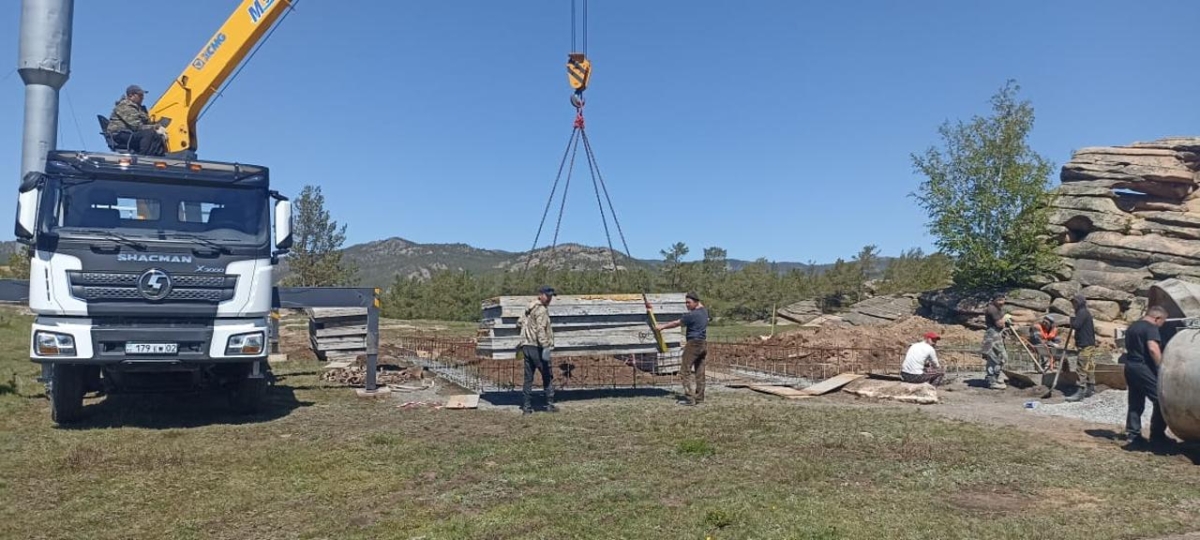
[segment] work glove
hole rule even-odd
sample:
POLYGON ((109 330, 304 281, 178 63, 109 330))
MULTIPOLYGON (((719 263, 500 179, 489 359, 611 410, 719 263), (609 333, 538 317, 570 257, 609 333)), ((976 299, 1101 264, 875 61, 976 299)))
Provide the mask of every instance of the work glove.
POLYGON ((155 126, 154 130, 159 136, 165 140, 167 139, 167 132, 165 128, 166 127, 159 126, 155 126))
POLYGON ((1004 322, 1005 327, 1012 327, 1014 323, 1011 314, 1005 314, 1003 318, 1004 322))

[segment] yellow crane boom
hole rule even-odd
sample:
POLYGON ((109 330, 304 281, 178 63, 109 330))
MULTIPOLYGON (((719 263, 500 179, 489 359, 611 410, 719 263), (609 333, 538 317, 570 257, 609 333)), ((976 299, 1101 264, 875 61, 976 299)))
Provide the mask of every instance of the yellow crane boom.
POLYGON ((290 9, 295 0, 244 0, 204 46, 184 70, 148 111, 153 122, 170 119, 166 149, 169 154, 194 153, 198 147, 196 123, 203 108, 232 74, 237 67, 279 18, 290 9))

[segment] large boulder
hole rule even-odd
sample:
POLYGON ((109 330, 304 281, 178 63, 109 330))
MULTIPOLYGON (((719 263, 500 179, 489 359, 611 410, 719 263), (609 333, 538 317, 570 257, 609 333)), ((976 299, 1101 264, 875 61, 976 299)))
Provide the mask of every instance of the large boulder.
POLYGON ((1200 277, 1200 266, 1190 266, 1171 263, 1156 263, 1149 265, 1148 270, 1155 279, 1163 280, 1173 278, 1178 278, 1182 276, 1191 276, 1200 277))
POLYGON ((1103 321, 1116 321, 1121 320, 1121 316, 1122 312, 1120 304, 1116 302, 1104 300, 1087 300, 1088 309, 1096 320, 1103 321))
POLYGON ((1088 286, 1081 290, 1085 298, 1089 300, 1104 300, 1127 304, 1133 300, 1134 295, 1127 292, 1110 289, 1100 286, 1088 286))
POLYGON ((918 305, 917 300, 909 296, 880 296, 861 301, 849 307, 849 313, 842 315, 843 319, 852 324, 860 326, 872 326, 889 324, 912 316, 917 311, 918 305))
POLYGON ((1038 312, 1045 312, 1049 308, 1051 300, 1050 294, 1042 291, 1031 289, 1014 289, 1006 293, 1007 304, 1018 307, 1026 308, 1038 312))
POLYGON ((798 324, 807 324, 823 314, 815 300, 803 300, 781 308, 776 311, 777 316, 786 320, 794 322, 798 324))
POLYGON ((1072 280, 1068 281, 1062 281, 1053 283, 1043 287, 1042 291, 1048 293, 1051 297, 1059 299, 1069 299, 1074 297, 1074 295, 1081 291, 1082 285, 1077 281, 1072 280))
POLYGON ((1062 298, 1055 298, 1050 307, 1050 312, 1062 314, 1069 316, 1073 316, 1075 311, 1072 303, 1066 299, 1062 298))

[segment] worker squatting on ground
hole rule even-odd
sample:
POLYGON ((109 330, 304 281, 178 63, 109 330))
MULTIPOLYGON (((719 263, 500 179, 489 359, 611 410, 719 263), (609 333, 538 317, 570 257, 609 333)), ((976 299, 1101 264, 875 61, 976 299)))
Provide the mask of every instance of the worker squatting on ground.
POLYGON ((1012 324, 1012 318, 1003 313, 1003 307, 1007 298, 1002 294, 996 294, 985 311, 986 330, 981 352, 986 364, 986 372, 985 381, 989 389, 1003 389, 1007 387, 1002 380, 1002 370, 1008 359, 1007 354, 1003 341, 1003 331, 1012 324))
POLYGON ((1059 333, 1056 325, 1053 319, 1048 315, 1029 328, 1029 340, 1043 365, 1051 365, 1047 362, 1057 356, 1056 349, 1061 349, 1065 346, 1059 333))
POLYGON ((1143 318, 1129 326, 1125 334, 1126 357, 1124 370, 1128 391, 1128 408, 1126 428, 1127 438, 1131 445, 1142 445, 1148 442, 1141 435, 1142 422, 1141 417, 1145 407, 1145 400, 1150 400, 1154 408, 1151 418, 1149 443, 1156 445, 1171 442, 1166 435, 1166 425, 1158 397, 1158 374, 1162 359, 1162 341, 1159 330, 1167 318, 1166 309, 1156 305, 1149 308, 1143 318))
POLYGON ((535 369, 541 372, 547 411, 552 412, 559 411, 554 404, 553 376, 550 363, 551 353, 554 346, 554 340, 550 317, 547 308, 556 294, 554 289, 545 285, 538 290, 538 298, 529 305, 518 321, 521 338, 518 345, 518 354, 523 360, 524 372, 522 413, 532 414, 531 395, 535 369))
POLYGON ((1095 394, 1095 362, 1100 350, 1097 345, 1093 318, 1088 308, 1085 297, 1081 293, 1077 293, 1072 299, 1075 314, 1071 323, 1076 346, 1079 350, 1077 359, 1073 370, 1078 376, 1077 391, 1066 398, 1067 401, 1079 401, 1095 394))
POLYGON ((107 132, 117 144, 128 147, 134 154, 159 156, 165 153, 166 130, 161 126, 153 124, 143 103, 145 91, 136 85, 132 85, 126 88, 125 96, 116 102, 107 126, 107 132))
POLYGON ((697 294, 689 292, 685 297, 685 305, 689 311, 681 319, 656 326, 658 332, 680 326, 685 326, 685 344, 682 356, 680 371, 685 396, 679 403, 686 405, 695 405, 704 402, 705 383, 706 335, 709 314, 697 294))
POLYGON ((943 382, 945 373, 938 360, 936 350, 937 343, 940 339, 939 334, 932 332, 928 332, 923 337, 922 341, 912 344, 907 351, 901 370, 901 377, 904 382, 915 383, 923 383, 927 382, 935 386, 940 386, 943 382))

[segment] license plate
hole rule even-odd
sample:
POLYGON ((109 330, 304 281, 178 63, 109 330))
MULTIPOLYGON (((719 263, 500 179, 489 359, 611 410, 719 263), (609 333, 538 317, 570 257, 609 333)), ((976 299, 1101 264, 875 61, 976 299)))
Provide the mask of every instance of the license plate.
POLYGON ((124 351, 128 354, 176 354, 178 347, 177 343, 127 343, 124 351))

